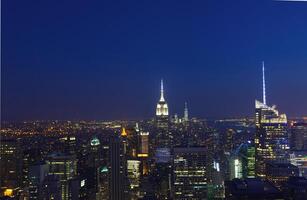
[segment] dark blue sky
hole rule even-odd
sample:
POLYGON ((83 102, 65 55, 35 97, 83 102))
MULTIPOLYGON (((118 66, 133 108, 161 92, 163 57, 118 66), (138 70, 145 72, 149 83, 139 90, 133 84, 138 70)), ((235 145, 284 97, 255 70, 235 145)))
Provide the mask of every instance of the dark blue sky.
POLYGON ((223 117, 253 115, 255 98, 261 99, 261 60, 266 62, 268 103, 278 105, 279 109, 291 116, 307 115, 307 3, 263 1, 210 0, 176 1, 139 0, 119 1, 92 1, 78 0, 68 1, 56 0, 40 1, 8 0, 2 2, 2 116, 4 120, 58 119, 130 119, 147 118, 153 116, 159 96, 159 87, 160 77, 165 80, 166 98, 169 104, 171 114, 178 113, 182 116, 184 101, 188 101, 190 115, 201 117, 223 117))

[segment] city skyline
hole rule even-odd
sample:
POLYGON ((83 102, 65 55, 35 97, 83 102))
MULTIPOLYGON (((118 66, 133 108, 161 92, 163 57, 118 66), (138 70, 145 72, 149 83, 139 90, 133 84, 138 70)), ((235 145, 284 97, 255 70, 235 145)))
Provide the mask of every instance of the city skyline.
POLYGON ((3 30, 2 81, 2 120, 14 121, 27 120, 76 120, 80 119, 89 120, 135 119, 150 118, 154 116, 156 103, 159 97, 158 85, 161 78, 165 79, 165 88, 170 114, 183 115, 184 103, 188 103, 191 116, 203 118, 216 118, 246 116, 253 116, 254 100, 261 98, 261 62, 265 60, 267 84, 267 100, 277 105, 279 109, 289 116, 306 116, 307 104, 306 84, 307 64, 306 55, 307 43, 305 38, 307 11, 307 5, 302 3, 291 3, 271 1, 258 1, 246 3, 242 1, 220 2, 209 1, 188 3, 180 1, 163 3, 157 2, 133 2, 119 4, 102 2, 93 2, 85 5, 78 1, 73 4, 63 2, 59 8, 57 3, 43 2, 39 4, 14 1, 15 2, 3 2, 3 30))

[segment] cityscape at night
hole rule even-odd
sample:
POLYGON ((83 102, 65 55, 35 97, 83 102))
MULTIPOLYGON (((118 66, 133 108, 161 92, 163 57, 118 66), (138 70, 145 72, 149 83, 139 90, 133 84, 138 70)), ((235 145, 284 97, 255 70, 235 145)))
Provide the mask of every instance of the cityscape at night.
POLYGON ((0 143, 0 200, 260 200, 307 200, 307 2, 301 1, 246 0, 160 1, 86 1, 82 0, 50 1, 2 0, 1 5, 1 116, 0 143))

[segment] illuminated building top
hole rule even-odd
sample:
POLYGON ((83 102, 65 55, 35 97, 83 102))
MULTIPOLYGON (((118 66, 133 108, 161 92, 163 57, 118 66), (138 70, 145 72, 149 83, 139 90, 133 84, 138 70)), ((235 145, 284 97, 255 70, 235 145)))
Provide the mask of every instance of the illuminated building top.
POLYGON ((95 137, 91 140, 90 144, 91 142, 91 146, 96 146, 100 145, 100 142, 98 138, 96 137, 95 137))
POLYGON ((124 128, 122 128, 121 136, 127 136, 126 129, 124 128))
POLYGON ((161 90, 160 99, 157 105, 156 112, 156 116, 168 116, 169 112, 168 114, 168 107, 167 103, 164 98, 164 91, 163 84, 163 80, 161 80, 161 90))

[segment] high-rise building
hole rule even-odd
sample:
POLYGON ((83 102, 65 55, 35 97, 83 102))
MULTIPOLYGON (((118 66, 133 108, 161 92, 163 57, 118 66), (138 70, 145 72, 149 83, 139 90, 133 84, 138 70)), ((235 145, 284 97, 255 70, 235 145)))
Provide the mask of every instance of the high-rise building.
POLYGON ((184 115, 183 120, 184 122, 188 122, 189 121, 189 117, 188 112, 187 102, 185 102, 184 115))
POLYGON ((145 132, 141 131, 139 134, 139 145, 138 158, 140 159, 141 163, 141 171, 142 175, 147 175, 149 171, 149 166, 148 162, 149 156, 149 132, 145 132))
POLYGON ((245 142, 247 143, 243 143, 235 150, 230 158, 230 165, 229 163, 230 169, 230 180, 234 179, 235 178, 254 178, 255 176, 255 149, 252 145, 251 142, 245 142))
POLYGON ((160 128, 167 128, 168 126, 169 111, 167 102, 165 100, 164 95, 164 91, 163 80, 161 80, 160 100, 159 101, 157 104, 156 109, 156 114, 157 126, 160 128))
POLYGON ((266 176, 268 180, 276 186, 276 187, 281 188, 284 183, 290 178, 288 177, 297 177, 299 174, 299 168, 289 163, 281 163, 269 162, 267 163, 266 164, 266 176))
POLYGON ((1 165, 0 170, 0 183, 1 189, 12 197, 17 195, 17 191, 20 189, 22 182, 22 161, 20 149, 20 141, 17 139, 1 139, 0 144, 0 161, 1 165))
POLYGON ((256 158, 256 170, 257 176, 261 177, 265 177, 265 163, 269 161, 275 161, 284 162, 288 160, 288 153, 289 147, 287 127, 287 118, 285 114, 280 114, 274 105, 271 107, 266 104, 265 87, 264 68, 263 64, 263 102, 256 100, 255 104, 256 112, 255 120, 256 130, 255 138, 256 158))
POLYGON ((126 161, 124 151, 124 145, 120 137, 115 135, 111 138, 110 139, 110 165, 109 169, 110 173, 110 180, 109 185, 110 191, 109 196, 110 194, 110 200, 124 200, 125 198, 126 182, 126 161))
POLYGON ((90 142, 90 153, 89 157, 90 159, 89 166, 92 171, 93 172, 89 174, 92 176, 88 176, 88 180, 87 181, 88 185, 88 189, 91 190, 91 198, 94 198, 98 196, 100 182, 99 184, 99 174, 102 163, 102 159, 101 156, 102 156, 100 140, 99 140, 96 136, 92 138, 90 142))
POLYGON ((138 157, 148 157, 149 153, 149 132, 140 132, 139 137, 140 138, 139 149, 138 157))
POLYGON ((291 150, 301 151, 302 150, 307 150, 307 123, 301 122, 296 122, 292 124, 291 125, 291 150))
POLYGON ((61 186, 61 196, 62 200, 69 200, 71 196, 70 192, 71 190, 69 187, 70 183, 70 179, 71 180, 76 177, 77 171, 77 161, 75 157, 76 156, 71 155, 59 154, 54 154, 50 155, 47 161, 47 163, 49 166, 49 175, 57 175, 59 178, 61 186))
POLYGON ((140 179, 141 175, 140 170, 140 166, 141 162, 138 160, 127 160, 127 177, 129 181, 130 189, 130 190, 134 190, 134 189, 139 187, 140 185, 140 179))
POLYGON ((59 176, 55 175, 47 175, 44 179, 43 183, 44 187, 42 187, 43 198, 41 199, 46 200, 52 200, 61 199, 61 185, 60 181, 59 176))
POLYGON ((174 199, 207 199, 207 181, 206 164, 207 166, 206 157, 206 148, 200 147, 190 147, 184 148, 176 147, 174 148, 173 169, 173 176, 174 180, 173 187, 173 195, 174 199))
POLYGON ((60 141, 62 145, 63 143, 62 148, 64 148, 63 151, 65 154, 71 154, 71 155, 75 154, 76 142, 76 137, 74 136, 67 136, 60 138, 60 141))
POLYGON ((23 153, 22 165, 23 187, 28 187, 29 185, 29 166, 36 164, 38 162, 42 161, 41 149, 37 148, 28 148, 30 149, 26 149, 23 153))
POLYGON ((290 160, 291 164, 292 164, 298 167, 299 171, 299 176, 301 176, 307 178, 307 151, 293 151, 290 155, 290 160))
POLYGON ((161 148, 170 148, 172 145, 172 135, 170 131, 169 130, 169 111, 167 102, 165 100, 164 95, 164 91, 163 80, 161 80, 161 90, 160 99, 158 103, 157 102, 156 113, 156 128, 157 128, 155 136, 155 143, 156 147, 161 148))
POLYGON ((43 182, 48 173, 49 169, 49 166, 44 162, 39 162, 41 163, 37 163, 34 165, 29 166, 29 176, 28 174, 29 180, 29 198, 30 200, 41 199, 43 198, 43 182))

